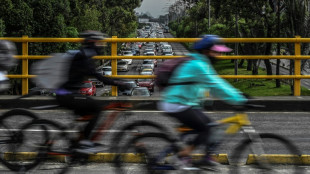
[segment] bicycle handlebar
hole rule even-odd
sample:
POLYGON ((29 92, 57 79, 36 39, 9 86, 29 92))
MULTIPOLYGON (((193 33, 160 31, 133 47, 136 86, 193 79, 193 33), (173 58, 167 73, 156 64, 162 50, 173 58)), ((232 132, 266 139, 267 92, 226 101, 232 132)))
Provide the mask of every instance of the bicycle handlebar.
POLYGON ((266 106, 264 105, 250 104, 247 103, 243 105, 235 105, 233 106, 234 110, 239 111, 244 111, 248 109, 252 109, 265 108, 266 106))

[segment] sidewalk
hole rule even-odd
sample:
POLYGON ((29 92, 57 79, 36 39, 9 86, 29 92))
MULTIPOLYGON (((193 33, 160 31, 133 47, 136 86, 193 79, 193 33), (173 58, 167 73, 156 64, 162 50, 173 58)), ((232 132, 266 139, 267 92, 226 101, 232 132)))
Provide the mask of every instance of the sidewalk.
MULTIPOLYGON (((298 97, 292 96, 284 96, 278 97, 271 96, 273 97, 255 97, 254 99, 250 99, 249 103, 254 104, 261 105, 265 105, 265 108, 259 108, 254 110, 267 111, 310 111, 310 96, 302 96, 298 97)), ((53 97, 42 96, 38 96, 32 97, 16 100, 17 96, 8 96, 4 95, 0 97, 0 109, 22 108, 26 108, 42 106, 51 105, 57 105, 57 103, 53 97)), ((140 110, 157 110, 156 103, 161 99, 158 97, 151 97, 146 99, 145 97, 134 97, 121 96, 117 97, 94 97, 94 99, 98 100, 103 106, 108 104, 112 102, 120 101, 125 102, 130 102, 134 104, 142 104, 143 106, 140 110)), ((225 110, 232 110, 231 106, 219 100, 206 100, 204 104, 206 110, 222 111, 225 110)))

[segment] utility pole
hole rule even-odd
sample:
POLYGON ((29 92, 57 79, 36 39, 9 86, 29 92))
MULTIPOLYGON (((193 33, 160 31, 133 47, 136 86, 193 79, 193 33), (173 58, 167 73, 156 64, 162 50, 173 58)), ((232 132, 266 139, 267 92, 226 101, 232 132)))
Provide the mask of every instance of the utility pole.
MULTIPOLYGON (((235 16, 235 38, 238 38, 238 32, 239 34, 238 27, 238 1, 236 0, 235 16)), ((238 59, 235 59, 234 62, 234 67, 235 67, 234 71, 235 75, 238 75, 238 59)), ((237 55, 238 55, 238 43, 235 43, 235 49, 234 54, 237 55)), ((238 81, 238 79, 235 79, 235 81, 238 81)))
POLYGON ((210 7, 210 1, 212 0, 208 0, 208 29, 210 29, 210 21, 211 11, 211 7, 210 9, 211 5, 210 7))
MULTIPOLYGON (((277 5, 277 37, 280 38, 280 0, 278 0, 277 5)), ((279 75, 280 73, 280 59, 277 59, 276 70, 276 75, 279 75)), ((276 86, 277 88, 281 87, 280 80, 281 79, 276 79, 276 86)), ((280 43, 277 43, 277 53, 275 54, 280 55, 280 43)))

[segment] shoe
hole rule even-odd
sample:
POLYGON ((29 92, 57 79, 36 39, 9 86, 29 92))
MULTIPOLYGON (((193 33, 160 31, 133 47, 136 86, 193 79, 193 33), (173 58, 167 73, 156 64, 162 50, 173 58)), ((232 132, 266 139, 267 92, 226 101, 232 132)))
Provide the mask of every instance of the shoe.
POLYGON ((100 152, 103 151, 103 150, 100 144, 95 143, 89 140, 82 140, 78 143, 78 147, 74 149, 74 153, 75 152, 83 154, 95 154, 100 152))
POLYGON ((170 164, 172 165, 179 170, 188 170, 186 169, 191 168, 191 161, 192 161, 191 157, 179 157, 176 155, 172 155, 174 156, 169 156, 165 158, 165 164, 170 164))
POLYGON ((192 164, 194 165, 192 166, 198 167, 202 169, 214 171, 219 171, 216 167, 220 165, 219 163, 215 161, 210 157, 207 157, 203 158, 204 159, 198 161, 194 161, 192 164))

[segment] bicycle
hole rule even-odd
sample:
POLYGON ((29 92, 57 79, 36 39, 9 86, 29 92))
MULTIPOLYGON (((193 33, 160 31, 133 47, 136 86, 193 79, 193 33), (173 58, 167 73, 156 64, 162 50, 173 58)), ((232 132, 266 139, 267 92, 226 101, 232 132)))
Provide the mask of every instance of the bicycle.
MULTIPOLYGON (((270 145, 275 145, 279 148, 283 148, 287 154, 292 155, 292 160, 287 162, 289 165, 283 167, 290 171, 289 173, 298 174, 303 173, 304 169, 296 164, 302 164, 301 153, 297 147, 289 140, 279 135, 268 133, 260 133, 256 132, 248 118, 248 116, 245 112, 245 109, 261 107, 262 106, 248 104, 242 107, 236 108, 237 113, 231 117, 225 118, 214 123, 209 124, 212 133, 208 145, 208 150, 204 152, 205 154, 214 152, 223 142, 239 132, 242 132, 245 137, 234 149, 232 153, 232 160, 229 171, 233 174, 241 173, 241 166, 244 166, 243 159, 244 161, 243 154, 248 155, 247 151, 250 150, 250 156, 253 157, 254 161, 252 165, 248 165, 248 167, 253 167, 251 173, 261 172, 270 173, 277 173, 272 169, 276 168, 276 164, 271 161, 267 155, 270 145)), ((196 134, 194 130, 186 127, 180 127, 177 129, 180 134, 180 138, 176 139, 165 133, 147 133, 134 137, 125 145, 122 148, 121 154, 136 154, 136 161, 129 161, 120 155, 116 159, 116 172, 119 174, 132 173, 133 169, 135 173, 163 173, 171 171, 179 171, 188 172, 193 171, 198 172, 202 171, 217 170, 213 168, 205 168, 197 166, 184 166, 180 159, 176 157, 181 148, 183 144, 187 142, 188 135, 196 134), (174 156, 176 161, 174 163, 170 164, 166 162, 167 156, 174 156), (153 142, 158 143, 157 147, 153 146, 153 142), (133 163, 141 163, 134 166, 133 168, 133 163)))
MULTIPOLYGON (((20 172, 26 172, 34 169, 44 162, 46 162, 50 165, 44 167, 38 170, 52 169, 56 167, 52 173, 65 173, 69 171, 69 168, 74 166, 88 163, 88 159, 91 154, 84 154, 74 151, 82 135, 82 128, 76 124, 76 122, 67 125, 46 119, 33 119, 32 121, 25 124, 18 130, 6 130, 9 134, 6 139, 0 136, 0 141, 4 145, 16 148, 6 151, 4 154, 1 162, 8 168, 13 171, 20 172)), ((99 147, 98 153, 104 151, 112 151, 116 152, 120 150, 118 145, 121 141, 125 141, 127 133, 134 135, 138 133, 137 128, 143 126, 152 127, 159 130, 161 133, 167 131, 166 128, 155 123, 145 120, 137 121, 133 123, 129 123, 120 130, 112 140, 113 147, 109 147, 106 145, 97 143, 98 140, 102 140, 106 132, 115 122, 119 118, 119 114, 130 110, 137 107, 141 107, 141 105, 134 106, 130 103, 117 102, 115 103, 111 103, 103 108, 103 110, 111 110, 112 112, 103 120, 98 125, 98 129, 92 134, 91 141, 96 142, 96 147, 99 147)), ((77 118, 81 121, 87 121, 87 116, 77 118)), ((2 125, 1 118, 0 120, 0 125, 2 125)))

